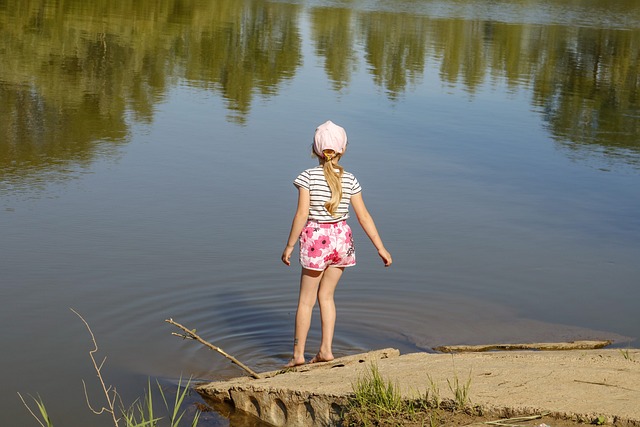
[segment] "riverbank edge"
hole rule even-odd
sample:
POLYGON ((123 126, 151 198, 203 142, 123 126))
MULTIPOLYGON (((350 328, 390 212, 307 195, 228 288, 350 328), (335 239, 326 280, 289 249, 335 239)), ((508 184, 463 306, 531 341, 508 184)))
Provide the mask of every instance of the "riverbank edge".
POLYGON ((404 399, 413 400, 435 389, 442 399, 454 399, 451 383, 457 378, 464 382, 469 381, 469 398, 474 410, 495 418, 506 418, 546 413, 554 419, 585 423, 599 422, 619 426, 640 427, 640 349, 573 350, 569 351, 518 351, 456 354, 410 353, 402 356, 398 350, 389 348, 339 358, 334 361, 263 373, 260 379, 242 377, 198 385, 196 389, 206 402, 221 413, 231 410, 238 410, 252 415, 268 423, 279 426, 320 425, 340 425, 342 411, 353 394, 353 384, 375 365, 384 379, 398 385, 404 399))

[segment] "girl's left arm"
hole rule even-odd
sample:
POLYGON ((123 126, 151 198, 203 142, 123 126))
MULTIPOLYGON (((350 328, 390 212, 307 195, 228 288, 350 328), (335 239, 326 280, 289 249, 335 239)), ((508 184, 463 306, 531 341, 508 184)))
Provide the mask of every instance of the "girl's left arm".
POLYGON ((281 260, 287 265, 290 265, 290 258, 296 243, 308 219, 310 203, 310 195, 309 190, 298 186, 299 191, 297 208, 293 219, 290 233, 287 242, 287 244, 282 254, 281 260))
POLYGON ((357 218, 361 226, 376 248, 380 257, 383 260, 385 267, 389 267, 392 263, 392 258, 390 253, 386 249, 380 237, 373 219, 366 207, 362 197, 362 193, 360 192, 351 196, 351 204, 354 209, 357 218))

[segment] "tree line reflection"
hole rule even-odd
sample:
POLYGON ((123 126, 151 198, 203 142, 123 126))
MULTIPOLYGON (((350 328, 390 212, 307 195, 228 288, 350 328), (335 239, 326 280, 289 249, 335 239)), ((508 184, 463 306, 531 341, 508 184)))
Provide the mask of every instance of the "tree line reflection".
MULTIPOLYGON (((274 96, 284 82, 294 77, 302 62, 301 6, 277 2, 222 0, 211 1, 173 0, 162 1, 84 0, 4 0, 0 2, 0 135, 0 177, 33 168, 47 168, 65 162, 88 162, 101 145, 126 141, 128 133, 127 117, 142 122, 151 122, 154 107, 178 81, 219 94, 225 101, 229 119, 244 124, 256 97, 274 96)), ((504 81, 511 87, 532 89, 532 104, 541 111, 552 135, 570 147, 594 146, 603 150, 622 149, 633 154, 626 161, 638 162, 640 126, 640 29, 630 30, 506 23, 478 20, 433 18, 402 13, 356 10, 346 7, 316 7, 309 10, 311 42, 335 91, 349 87, 362 60, 372 79, 393 102, 421 82, 428 64, 438 66, 441 81, 462 87, 472 94, 490 81, 504 81)))

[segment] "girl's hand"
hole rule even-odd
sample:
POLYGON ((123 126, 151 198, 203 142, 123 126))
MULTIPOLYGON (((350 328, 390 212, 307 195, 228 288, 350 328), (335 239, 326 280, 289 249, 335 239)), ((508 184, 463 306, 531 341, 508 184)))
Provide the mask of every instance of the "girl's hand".
POLYGON ((382 260, 383 260, 385 267, 389 267, 392 263, 392 259, 391 255, 386 249, 382 248, 383 249, 378 250, 378 253, 382 260))
POLYGON ((283 252, 281 259, 285 265, 290 266, 290 258, 292 254, 294 247, 295 246, 286 246, 283 252))

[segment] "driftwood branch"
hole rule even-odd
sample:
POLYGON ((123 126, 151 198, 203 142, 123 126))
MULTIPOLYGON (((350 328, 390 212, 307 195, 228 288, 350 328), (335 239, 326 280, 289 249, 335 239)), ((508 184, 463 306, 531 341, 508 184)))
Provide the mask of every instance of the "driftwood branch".
POLYGON ((578 380, 574 380, 574 382, 582 383, 586 384, 599 385, 609 387, 619 388, 624 390, 633 391, 637 392, 638 390, 633 389, 620 386, 613 384, 609 384, 602 382, 595 382, 578 380))
POLYGON ((537 419, 539 419, 549 414, 550 413, 546 412, 545 413, 528 416, 512 418, 490 421, 485 422, 484 424, 496 426, 519 427, 523 426, 520 423, 537 419))
POLYGON ((180 337, 184 339, 191 339, 195 340, 199 342, 205 346, 221 354, 235 364, 247 372, 251 376, 256 379, 260 379, 262 377, 260 375, 234 357, 230 355, 220 348, 208 342, 195 333, 195 329, 191 330, 170 318, 164 321, 173 325, 185 332, 186 335, 175 333, 171 334, 180 337))
POLYGON ((574 350, 597 349, 605 347, 613 342, 609 340, 603 341, 577 341, 558 343, 503 344, 479 345, 465 346, 467 345, 451 346, 443 346, 435 347, 434 350, 446 353, 471 352, 501 351, 520 350, 574 350))

